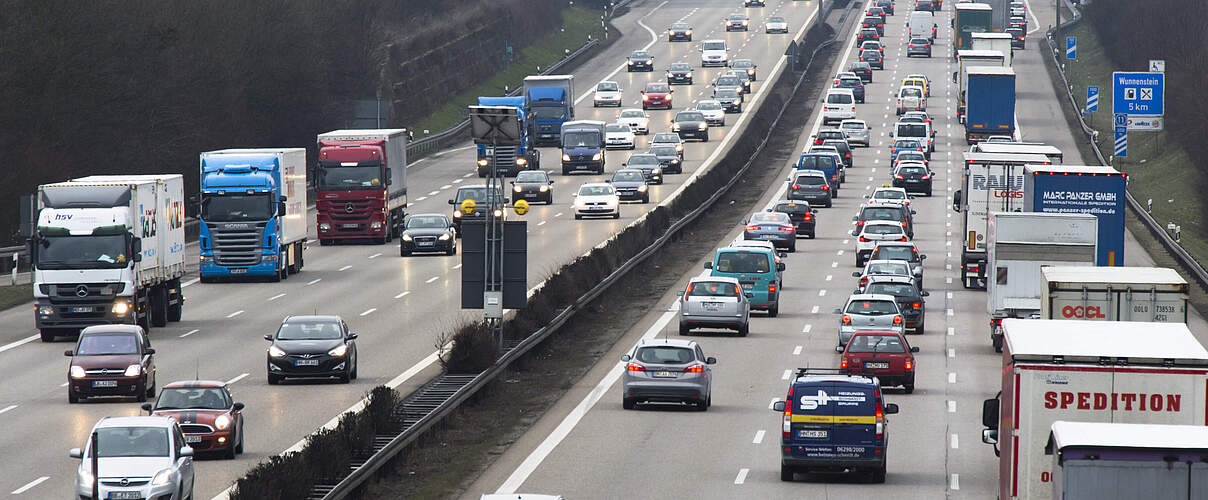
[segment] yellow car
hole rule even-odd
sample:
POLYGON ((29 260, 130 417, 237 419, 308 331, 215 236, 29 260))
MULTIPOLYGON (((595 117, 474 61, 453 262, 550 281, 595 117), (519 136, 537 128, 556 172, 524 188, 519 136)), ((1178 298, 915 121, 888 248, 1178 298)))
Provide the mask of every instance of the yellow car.
POLYGON ((923 88, 925 96, 929 97, 931 96, 929 79, 925 75, 914 74, 906 76, 903 80, 901 86, 918 86, 923 88))

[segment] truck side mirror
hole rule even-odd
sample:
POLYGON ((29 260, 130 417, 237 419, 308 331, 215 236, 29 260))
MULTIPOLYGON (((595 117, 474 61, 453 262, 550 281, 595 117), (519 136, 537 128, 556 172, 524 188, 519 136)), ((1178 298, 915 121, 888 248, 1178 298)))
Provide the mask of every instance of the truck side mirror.
POLYGON ((897 404, 892 403, 888 403, 884 405, 884 414, 888 415, 891 414, 896 414, 899 412, 899 408, 897 404))
POLYGON ((457 204, 455 203, 457 202, 453 199, 449 199, 448 202, 448 204, 453 205, 457 204))
POLYGON ((283 200, 277 203, 277 214, 283 216, 286 214, 286 202, 283 200))
POLYGON ((957 83, 958 79, 958 72, 953 72, 952 77, 952 81, 953 83, 957 83))
POLYGON ((391 185, 392 183, 392 168, 388 167, 387 167, 385 171, 385 184, 387 185, 391 185))
POLYGON ((141 238, 132 238, 131 247, 131 251, 132 257, 134 262, 141 262, 142 258, 142 253, 141 238))
POLYGON ((962 190, 956 190, 953 195, 953 210, 956 212, 961 212, 962 198, 962 190))
POLYGON ((982 423, 984 427, 991 429, 997 429, 999 424, 1000 400, 998 399, 1001 395, 1001 391, 997 397, 983 400, 982 417, 982 423))

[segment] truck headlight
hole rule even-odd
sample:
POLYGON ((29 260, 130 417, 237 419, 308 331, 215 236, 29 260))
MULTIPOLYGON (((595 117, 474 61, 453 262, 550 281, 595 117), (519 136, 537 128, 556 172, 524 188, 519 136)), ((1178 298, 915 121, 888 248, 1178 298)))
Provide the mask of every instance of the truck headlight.
POLYGON ((330 230, 330 224, 328 223, 320 223, 318 227, 320 228, 318 229, 322 231, 326 231, 330 230))
POLYGON ((212 256, 203 255, 199 257, 199 262, 202 263, 207 263, 212 262, 213 259, 212 256))
POLYGON ((455 210, 453 213, 453 217, 456 218, 461 218, 463 215, 461 211, 459 210, 455 210))
POLYGON ((596 152, 592 157, 592 161, 598 161, 602 159, 602 153, 596 152))
POLYGON ((114 314, 119 315, 123 315, 127 314, 130 310, 130 303, 124 300, 121 300, 114 303, 111 310, 114 314))
POLYGON ((438 239, 442 241, 448 241, 451 237, 450 233, 444 233, 440 235, 438 239))
POLYGON ((271 357, 278 358, 286 356, 285 352, 277 346, 273 345, 268 348, 267 352, 271 357))
POLYGON ((379 230, 380 229, 382 225, 380 221, 375 221, 370 223, 370 225, 371 229, 375 230, 379 230))
POLYGON ((539 191, 542 192, 546 192, 549 190, 549 186, 547 185, 542 185, 539 187, 539 191))
POLYGON ((140 375, 141 371, 141 365, 137 364, 133 364, 128 366, 124 373, 124 377, 134 377, 140 375))
POLYGON ((488 165, 488 160, 486 159, 481 159, 477 160, 477 165, 480 166, 484 167, 488 165))
POLYGON ((496 218, 501 218, 503 217, 505 212, 501 209, 495 209, 492 214, 496 218))
POLYGON ((86 373, 83 367, 74 365, 70 366, 70 377, 74 379, 80 379, 85 377, 86 373))
POLYGON ((400 238, 404 241, 412 241, 413 239, 413 237, 409 234, 403 234, 400 238))
POLYGON ((515 164, 519 166, 523 166, 527 164, 527 159, 522 157, 518 158, 516 158, 515 163, 515 164))
POLYGON ((230 426, 231 422, 231 418, 227 415, 219 415, 215 420, 215 428, 219 430, 225 430, 230 426))
POLYGON ((571 161, 571 159, 569 155, 564 153, 562 156, 562 161, 571 161))
POLYGON ((44 306, 46 307, 35 305, 35 308, 39 315, 44 316, 49 316, 53 315, 53 306, 44 306))
POLYGON ((171 469, 164 469, 155 475, 151 483, 151 484, 156 486, 165 485, 170 483, 172 479, 172 473, 171 469))

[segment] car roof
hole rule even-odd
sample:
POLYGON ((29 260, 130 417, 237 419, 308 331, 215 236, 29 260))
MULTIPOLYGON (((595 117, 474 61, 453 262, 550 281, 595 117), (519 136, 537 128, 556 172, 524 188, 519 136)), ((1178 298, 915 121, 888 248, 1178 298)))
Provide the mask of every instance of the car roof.
POLYGON ((123 324, 104 324, 102 325, 94 325, 86 327, 80 334, 98 334, 133 333, 143 335, 144 333, 141 327, 137 325, 123 324))
POLYGON ((644 176, 644 172, 640 169, 636 168, 621 168, 614 172, 614 178, 617 174, 624 173, 634 173, 639 174, 644 176))
POLYGON ((854 301, 863 300, 880 300, 894 302, 894 296, 886 294, 876 294, 860 293, 858 294, 853 294, 849 295, 848 300, 849 303, 854 301))
POLYGON ((407 217, 408 219, 416 217, 437 217, 448 218, 447 214, 443 213, 415 213, 417 214, 412 214, 407 217))
POLYGON ((870 261, 866 264, 866 268, 870 265, 874 263, 880 264, 893 263, 899 263, 905 265, 909 267, 909 262, 905 260, 897 259, 875 259, 870 261))
POLYGON ((890 241, 879 241, 876 246, 908 246, 913 248, 917 251, 916 245, 912 242, 890 241))
POLYGON ((740 247, 761 248, 774 249, 774 243, 764 240, 747 240, 740 236, 728 246, 733 247, 740 247))
POLYGON ((827 93, 837 93, 842 94, 855 95, 851 89, 841 88, 830 88, 827 93))
POLYGON ((711 281, 720 281, 727 282, 735 284, 739 283, 738 279, 733 277, 719 276, 695 276, 690 279, 689 283, 693 283, 711 281))
POLYGON ((581 185, 580 184, 580 188, 589 187, 611 187, 611 183, 597 182, 588 182, 581 185))
MULTIPOLYGON (((337 315, 292 315, 283 319, 282 323, 291 322, 341 322, 343 321, 341 317, 337 315)), ((462 186, 465 187, 474 187, 472 186, 462 186)))
POLYGON ((867 122, 865 120, 859 119, 846 119, 840 122, 840 127, 844 123, 856 123, 867 126, 867 122))
POLYGON ((98 429, 105 428, 136 427, 155 427, 170 428, 176 424, 176 419, 170 417, 158 416, 122 416, 120 417, 104 417, 95 424, 94 428, 98 429))
POLYGON ((820 170, 812 169, 796 169, 794 175, 799 176, 805 176, 826 177, 826 173, 820 170))
POLYGON ((876 282, 890 282, 906 284, 913 284, 914 282, 912 277, 900 275, 893 275, 876 274, 868 276, 869 284, 876 282))
POLYGON ((627 159, 627 161, 630 160, 634 159, 635 157, 639 157, 643 158, 648 157, 657 158, 657 156, 653 154, 649 153, 635 153, 630 155, 627 159))
POLYGON ((644 338, 639 340, 635 347, 655 346, 662 345, 691 348, 695 347, 697 344, 694 340, 664 338, 644 338))
POLYGON ((863 226, 866 228, 870 226, 879 225, 892 226, 900 229, 902 228, 900 222, 896 221, 882 220, 872 220, 870 221, 866 221, 866 224, 863 226))
POLYGON ((222 381, 212 380, 188 380, 186 381, 180 381, 172 382, 163 386, 164 389, 175 388, 226 388, 226 383, 222 381))
POLYGON ((864 375, 848 374, 806 374, 796 378, 793 385, 810 383, 829 382, 845 383, 855 385, 868 386, 875 389, 879 387, 878 382, 872 377, 864 375))

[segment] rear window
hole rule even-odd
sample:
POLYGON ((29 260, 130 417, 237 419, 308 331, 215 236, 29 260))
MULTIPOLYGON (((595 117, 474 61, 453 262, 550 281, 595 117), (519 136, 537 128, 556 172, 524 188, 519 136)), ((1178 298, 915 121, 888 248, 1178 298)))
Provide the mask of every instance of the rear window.
POLYGON ((847 308, 846 313, 851 314, 874 315, 882 315, 897 314, 898 311, 894 302, 882 300, 858 300, 850 303, 847 308))
POLYGON ((897 209, 885 208, 867 208, 862 213, 863 220, 886 220, 901 221, 903 217, 901 211, 897 209))
POLYGON ((881 52, 877 50, 868 49, 870 50, 863 50, 859 56, 866 59, 876 59, 881 57, 881 52))
MULTIPOLYGON (((782 203, 776 205, 774 211, 791 214, 800 214, 810 212, 810 205, 803 203, 782 203)), ((818 184, 821 184, 822 179, 818 178, 818 184)))
POLYGON ((846 350, 852 353, 905 353, 906 349, 899 337, 892 335, 877 335, 859 334, 852 338, 846 350))
POLYGON ((688 348, 665 346, 651 346, 639 348, 634 358, 643 363, 660 364, 686 364, 694 361, 694 355, 692 350, 688 348))
POLYGON ((827 103, 834 104, 850 104, 853 102, 853 98, 850 94, 838 93, 830 93, 827 97, 827 103))
POLYGON ((722 252, 718 255, 716 264, 714 268, 716 271, 724 273, 766 273, 771 271, 771 264, 769 256, 765 253, 749 252, 736 252, 722 252))
POLYGON ((869 264, 866 274, 908 275, 909 273, 908 265, 906 263, 898 262, 877 262, 869 264))
POLYGON ((898 200, 907 199, 907 195, 900 191, 892 190, 883 190, 875 193, 874 198, 880 199, 891 200, 898 200))
POLYGON ((833 157, 816 155, 805 155, 800 158, 797 168, 804 169, 822 170, 833 169, 835 165, 835 161, 833 157))
POLYGON ((896 296, 913 296, 916 292, 913 285, 901 283, 871 283, 866 288, 866 293, 875 294, 880 294, 896 296))
POLYGON ((737 285, 730 283, 718 281, 703 281, 703 282, 690 283, 687 295, 699 297, 738 297, 737 285))
POLYGON ((845 137, 842 132, 837 130, 826 130, 818 132, 818 137, 824 139, 830 139, 841 140, 845 137))
POLYGON ((899 170, 900 173, 904 175, 910 175, 925 174, 928 172, 922 167, 901 167, 899 170))
POLYGON ((915 252, 913 248, 906 246, 878 246, 874 252, 874 260, 895 260, 916 261, 915 252))
POLYGON ((902 234, 902 229, 899 225, 881 224, 871 224, 865 226, 863 233, 866 234, 884 235, 895 234, 902 234))
POLYGON ((799 176, 795 181, 796 184, 801 185, 812 186, 819 185, 823 185, 825 182, 824 178, 816 176, 799 176))
POLYGON ((922 137, 926 136, 926 125, 922 124, 897 124, 897 135, 901 137, 922 137))
POLYGON ((863 124, 856 122, 843 122, 840 126, 844 129, 857 130, 861 130, 864 128, 863 124))

